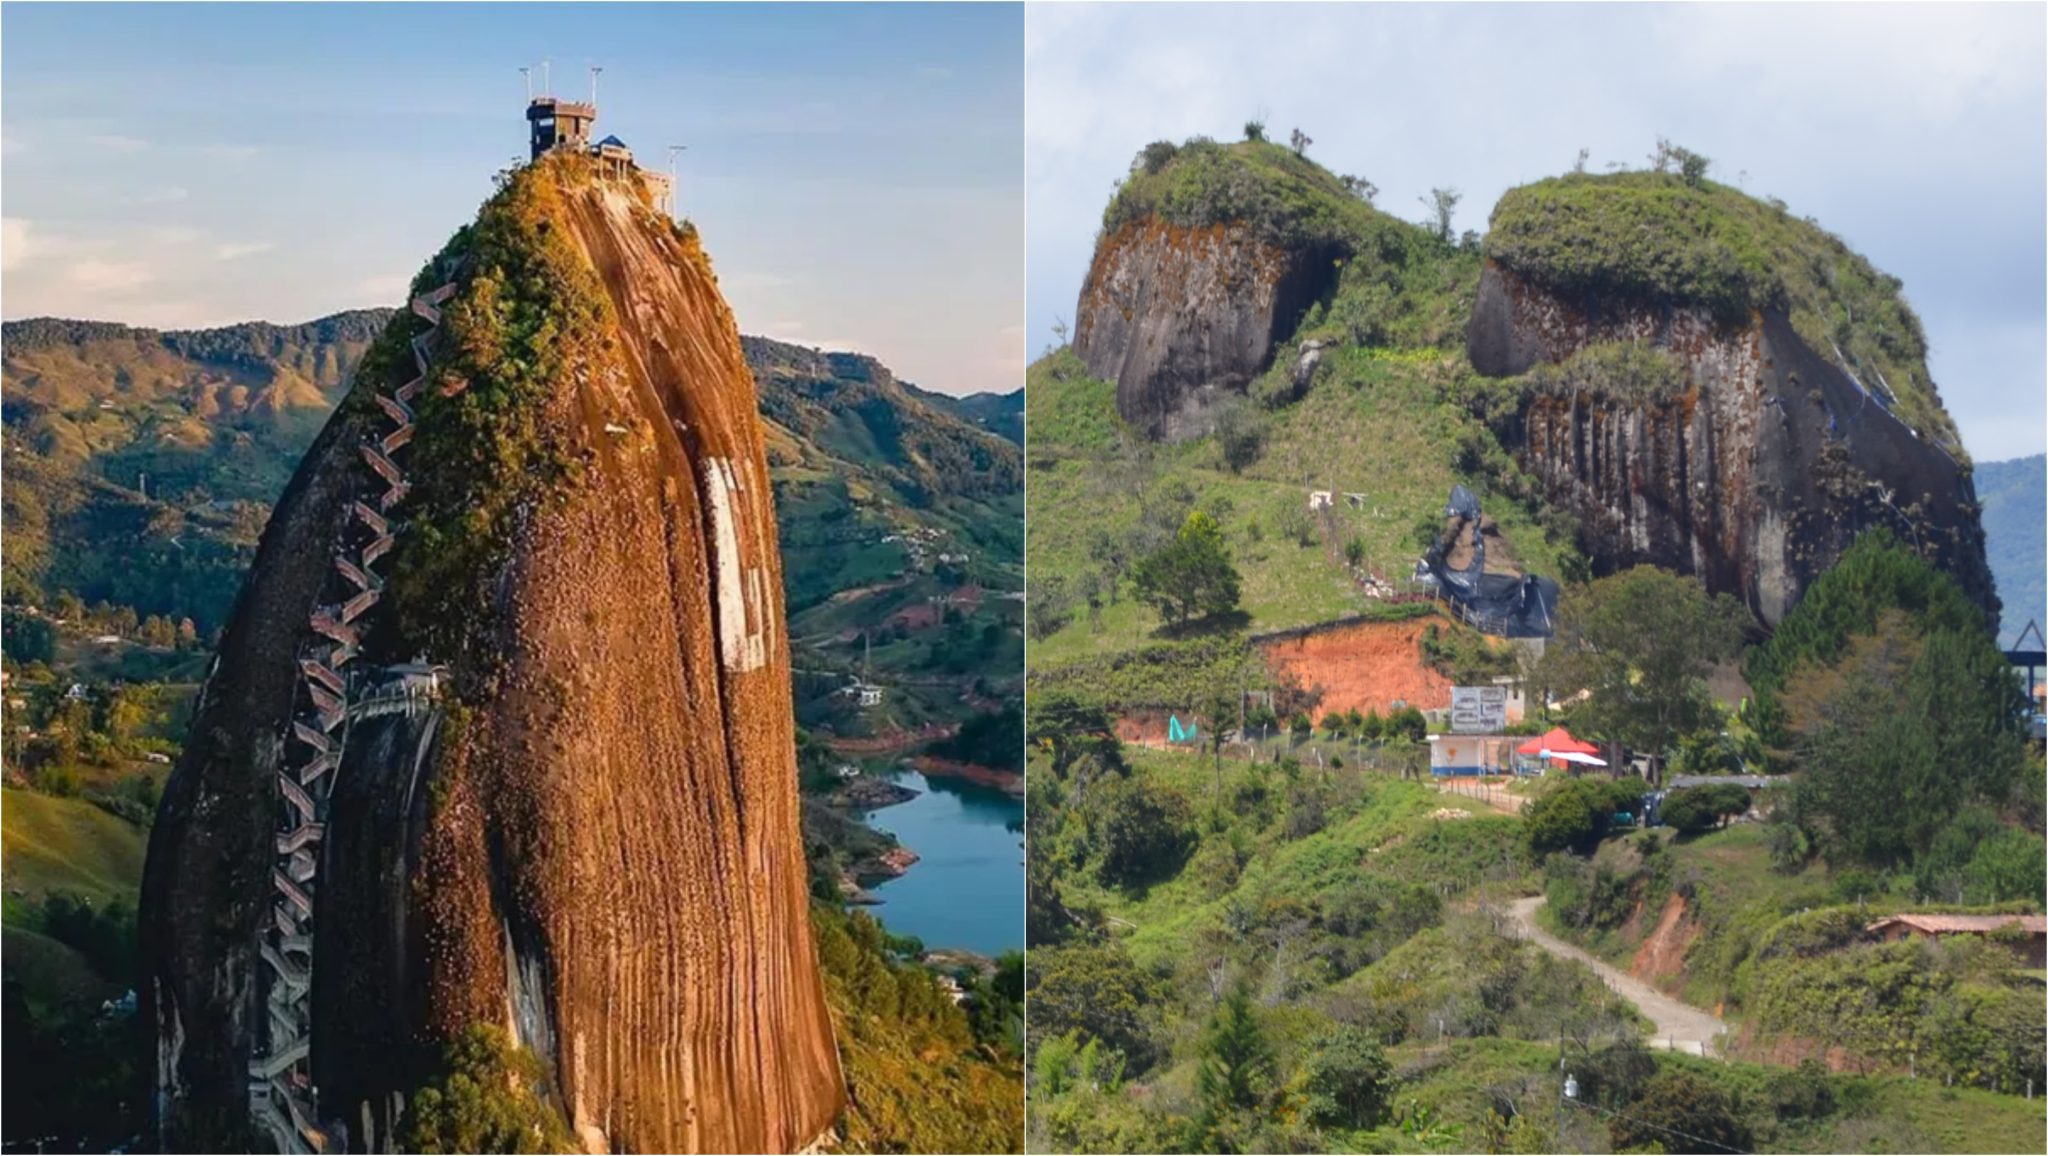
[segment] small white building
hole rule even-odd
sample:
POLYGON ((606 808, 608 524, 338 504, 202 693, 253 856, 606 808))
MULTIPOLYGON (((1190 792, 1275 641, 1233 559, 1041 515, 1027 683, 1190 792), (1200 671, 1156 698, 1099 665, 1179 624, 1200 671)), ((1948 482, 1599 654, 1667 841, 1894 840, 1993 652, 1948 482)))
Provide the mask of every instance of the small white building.
POLYGON ((1333 508, 1333 492, 1325 490, 1309 491, 1308 500, 1308 507, 1311 513, 1333 508))

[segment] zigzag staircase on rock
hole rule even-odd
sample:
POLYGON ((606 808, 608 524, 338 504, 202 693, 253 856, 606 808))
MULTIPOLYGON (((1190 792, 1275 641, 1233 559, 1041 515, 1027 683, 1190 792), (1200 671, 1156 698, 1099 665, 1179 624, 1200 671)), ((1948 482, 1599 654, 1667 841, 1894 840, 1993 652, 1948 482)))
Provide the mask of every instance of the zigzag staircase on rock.
POLYGON ((265 966, 258 980, 266 1016, 263 1052, 250 1060, 250 1109, 285 1153, 325 1152, 332 1142, 322 1123, 311 1078, 311 1005, 315 901, 327 806, 349 715, 348 684, 340 669, 357 657, 364 616, 378 603, 383 587, 373 568, 395 544, 390 511, 408 495, 409 482, 392 455, 410 443, 417 429, 410 402, 424 386, 429 367, 427 347, 441 320, 440 307, 457 289, 453 280, 411 300, 411 310, 429 324, 411 343, 417 374, 390 394, 375 394, 375 402, 396 427, 381 437, 366 437, 359 452, 386 488, 373 505, 358 499, 351 504, 350 521, 368 535, 352 552, 346 541, 365 536, 344 531, 334 566, 343 584, 340 602, 316 607, 308 623, 314 637, 302 650, 299 665, 299 705, 287 736, 287 756, 277 778, 282 808, 272 875, 274 894, 270 920, 260 934, 259 955, 265 966))

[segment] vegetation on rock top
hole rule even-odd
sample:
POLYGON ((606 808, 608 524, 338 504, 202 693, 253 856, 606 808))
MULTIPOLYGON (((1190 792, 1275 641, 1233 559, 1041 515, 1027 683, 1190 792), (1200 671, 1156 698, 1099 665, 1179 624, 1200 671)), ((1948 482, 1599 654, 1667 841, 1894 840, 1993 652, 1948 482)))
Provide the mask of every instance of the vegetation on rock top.
POLYGON ((1901 281, 1882 272, 1812 220, 1793 217, 1781 201, 1756 199, 1730 186, 1673 172, 1651 170, 1602 174, 1572 173, 1508 190, 1494 209, 1483 247, 1489 260, 1562 291, 1701 305, 1726 321, 1745 322, 1752 310, 1780 309, 1817 353, 1833 354, 1873 395, 1891 394, 1907 423, 1962 457, 1960 440, 1926 368, 1927 344, 1922 323, 1903 297, 1901 281))

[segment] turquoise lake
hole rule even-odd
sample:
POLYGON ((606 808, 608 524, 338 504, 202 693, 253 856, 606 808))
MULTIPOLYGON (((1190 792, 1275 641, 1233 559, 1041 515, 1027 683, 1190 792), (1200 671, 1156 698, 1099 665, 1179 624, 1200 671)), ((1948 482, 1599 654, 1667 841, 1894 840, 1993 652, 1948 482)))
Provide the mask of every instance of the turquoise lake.
POLYGON ((1023 866, 1023 803, 1002 792, 953 779, 929 779, 913 770, 893 771, 892 780, 921 793, 914 800, 863 815, 869 826, 892 833, 921 858, 904 876, 872 888, 882 905, 866 909, 895 934, 918 936, 928 948, 953 947, 991 956, 1023 946, 1024 873, 1023 866))

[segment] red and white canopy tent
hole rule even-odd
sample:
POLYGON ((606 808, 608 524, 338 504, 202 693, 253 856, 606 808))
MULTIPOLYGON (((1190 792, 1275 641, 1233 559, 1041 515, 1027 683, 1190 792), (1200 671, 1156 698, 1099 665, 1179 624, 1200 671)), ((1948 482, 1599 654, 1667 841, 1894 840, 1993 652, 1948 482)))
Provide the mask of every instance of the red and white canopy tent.
POLYGON ((1574 764, 1598 767, 1608 766, 1607 762, 1599 756, 1601 748, 1577 739, 1561 726, 1516 747, 1517 753, 1547 759, 1559 764, 1574 764))

